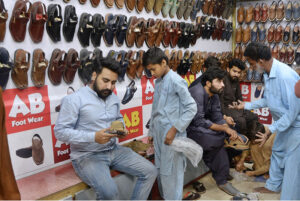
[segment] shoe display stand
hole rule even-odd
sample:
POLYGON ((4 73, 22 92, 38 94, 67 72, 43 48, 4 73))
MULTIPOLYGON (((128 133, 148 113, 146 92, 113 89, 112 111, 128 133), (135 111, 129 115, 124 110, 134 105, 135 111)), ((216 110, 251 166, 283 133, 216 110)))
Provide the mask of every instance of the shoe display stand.
MULTIPOLYGON (((262 42, 266 44, 271 48, 273 57, 282 62, 287 64, 293 68, 300 67, 300 7, 300 1, 279 0, 275 1, 269 0, 264 1, 237 1, 236 8, 235 25, 236 25, 233 48, 234 57, 239 58, 245 61, 243 55, 246 45, 250 42, 262 42)), ((258 82, 262 82, 262 75, 256 71, 256 69, 248 65, 248 69, 244 81, 258 82)))
MULTIPOLYGON (((186 12, 193 12, 193 7, 187 5, 180 20, 176 14, 172 19, 168 14, 165 18, 161 11, 147 12, 145 8, 138 12, 134 6, 130 13, 130 0, 124 2, 123 8, 119 8, 123 1, 100 1, 99 6, 96 1, 84 1, 72 0, 68 1, 58 0, 54 1, 48 0, 41 0, 47 9, 50 4, 57 4, 61 7, 62 19, 59 41, 56 34, 46 29, 47 21, 44 26, 44 32, 40 41, 33 41, 29 28, 31 17, 27 23, 25 37, 21 42, 17 42, 11 34, 9 26, 16 1, 4 1, 8 16, 5 26, 6 30, 5 35, 0 43, 0 47, 6 48, 10 56, 10 60, 13 64, 10 68, 16 68, 15 72, 22 72, 14 76, 11 69, 8 77, 8 81, 3 95, 6 109, 6 124, 11 158, 16 178, 19 179, 69 162, 70 145, 59 141, 55 137, 53 130, 60 108, 61 101, 66 95, 70 94, 84 86, 84 80, 79 74, 80 69, 88 63, 89 59, 95 58, 96 54, 105 56, 110 55, 118 59, 125 55, 127 66, 123 78, 117 83, 115 91, 120 100, 125 99, 121 105, 121 112, 130 134, 122 143, 127 142, 133 139, 146 137, 148 133, 146 125, 150 117, 154 90, 154 78, 141 71, 135 72, 141 64, 140 52, 148 49, 147 40, 138 48, 135 43, 129 48, 125 40, 121 46, 119 38, 113 38, 113 43, 109 45, 110 36, 104 40, 103 32, 97 52, 93 44, 98 41, 91 41, 86 45, 86 38, 82 36, 78 37, 80 19, 83 13, 88 13, 87 25, 95 14, 101 14, 107 22, 111 16, 121 15, 126 16, 128 24, 135 16, 137 19, 144 18, 146 23, 153 23, 147 19, 161 20, 161 24, 173 21, 187 28, 182 31, 191 36, 198 34, 193 41, 188 37, 188 45, 184 39, 180 46, 164 46, 162 40, 158 45, 170 55, 170 65, 174 71, 176 67, 175 63, 179 65, 189 63, 181 68, 180 74, 187 80, 189 84, 201 74, 201 67, 205 58, 211 54, 220 58, 224 69, 231 56, 232 45, 231 28, 232 19, 230 7, 226 6, 230 0, 211 1, 209 0, 201 1, 211 15, 204 15, 202 9, 196 13, 194 22, 186 12), (72 4, 76 9, 78 19, 73 40, 69 41, 64 34, 63 26, 65 18, 65 8, 72 4), (37 133, 42 141, 43 153, 42 160, 36 163, 30 154, 26 157, 20 157, 15 153, 20 149, 33 146, 33 138, 37 133), (76 66, 75 75, 73 70, 65 72, 63 77, 58 78, 60 66, 65 66, 64 62, 71 62, 69 66, 76 66), (43 67, 45 75, 44 82, 40 82, 41 78, 31 75, 39 67, 43 67), (229 15, 228 19, 223 19, 216 3, 221 3, 223 9, 228 9, 229 15), (201 37, 196 30, 200 25, 201 17, 204 28, 201 37), (213 16, 213 12, 219 12, 219 17, 213 16), (132 98, 125 97, 128 90, 132 98), (69 59, 64 60, 64 56, 69 57, 69 59), (84 63, 80 57, 85 57, 84 63)), ((59 20, 48 16, 51 26, 54 27, 59 20)), ((41 15, 36 15, 36 20, 40 19, 41 15)), ((165 30, 159 30, 162 36, 165 30)), ((19 28, 15 32, 23 31, 19 28)), ((163 5, 161 10, 166 9, 163 5)), ((191 3, 198 1, 187 1, 191 3)), ((32 4, 37 1, 30 1, 32 4)), ((147 0, 151 3, 155 1, 147 0)), ((2 27, 4 23, 0 22, 2 27)))

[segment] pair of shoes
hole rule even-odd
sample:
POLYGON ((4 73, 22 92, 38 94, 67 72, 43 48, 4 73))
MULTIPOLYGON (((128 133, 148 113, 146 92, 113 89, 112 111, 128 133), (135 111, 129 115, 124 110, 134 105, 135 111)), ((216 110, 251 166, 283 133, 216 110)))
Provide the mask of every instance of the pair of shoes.
POLYGON ((192 192, 187 192, 184 196, 182 200, 195 200, 200 198, 200 194, 192 192))
POLYGON ((206 189, 204 185, 203 184, 203 183, 197 181, 192 184, 192 185, 195 190, 199 193, 202 194, 206 192, 206 189))

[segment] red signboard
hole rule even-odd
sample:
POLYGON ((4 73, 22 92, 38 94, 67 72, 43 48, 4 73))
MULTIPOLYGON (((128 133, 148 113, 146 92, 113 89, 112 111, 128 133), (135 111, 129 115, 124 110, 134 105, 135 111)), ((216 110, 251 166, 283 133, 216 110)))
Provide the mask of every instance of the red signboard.
POLYGON ((43 88, 30 87, 26 89, 22 90, 16 89, 8 89, 4 91, 3 96, 5 105, 6 115, 6 123, 7 133, 9 134, 23 131, 37 128, 51 125, 50 116, 50 105, 48 95, 48 91, 47 86, 41 87, 43 88))
POLYGON ((137 107, 128 109, 121 110, 121 113, 123 116, 124 121, 127 129, 129 133, 128 134, 125 138, 121 139, 119 139, 119 142, 121 142, 143 135, 143 119, 142 106, 137 107))
POLYGON ((142 89, 142 103, 143 105, 152 104, 154 95, 154 77, 153 77, 150 79, 148 79, 144 74, 144 77, 143 75, 141 79, 142 89))
POLYGON ((255 113, 258 115, 259 121, 260 123, 265 124, 270 124, 268 125, 272 124, 272 118, 269 108, 262 108, 260 109, 255 109, 254 112, 255 113))
POLYGON ((251 100, 251 82, 241 82, 240 84, 241 92, 243 100, 243 101, 250 102, 251 100))
POLYGON ((57 163, 70 159, 70 145, 60 141, 56 139, 54 132, 54 125, 52 125, 51 128, 52 134, 53 150, 54 158, 54 162, 57 163))

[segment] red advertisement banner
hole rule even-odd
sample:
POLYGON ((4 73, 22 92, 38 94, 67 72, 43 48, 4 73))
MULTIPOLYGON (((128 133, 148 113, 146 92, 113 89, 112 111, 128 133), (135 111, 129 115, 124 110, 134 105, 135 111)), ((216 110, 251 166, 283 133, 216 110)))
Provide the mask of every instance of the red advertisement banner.
POLYGON ((148 79, 144 74, 144 77, 143 75, 141 79, 142 89, 142 103, 143 105, 152 104, 154 95, 154 85, 155 87, 154 81, 154 77, 153 77, 150 79, 148 79))
POLYGON ((185 75, 180 76, 187 81, 188 85, 189 87, 190 85, 194 80, 195 82, 196 76, 196 75, 189 72, 185 75))
POLYGON ((121 139, 119 139, 119 142, 121 142, 134 138, 138 137, 143 135, 143 119, 142 106, 141 106, 133 108, 127 109, 125 109, 120 111, 123 116, 124 121, 127 129, 129 133, 128 134, 125 138, 121 139))
POLYGON ((53 150, 54 158, 54 162, 57 163, 70 159, 70 145, 60 141, 56 139, 54 132, 54 125, 52 125, 51 128, 52 134, 53 150))
POLYGON ((269 108, 262 108, 260 109, 255 109, 254 112, 255 113, 258 115, 259 121, 260 123, 265 124, 270 124, 268 125, 272 124, 272 118, 269 108))
POLYGON ((48 90, 47 86, 41 88, 31 87, 23 90, 15 89, 8 89, 4 91, 3 96, 5 105, 6 115, 6 123, 7 133, 9 134, 23 131, 37 128, 51 125, 50 116, 50 105, 48 95, 48 90))
POLYGON ((251 100, 251 82, 241 82, 240 84, 241 92, 243 100, 243 101, 250 102, 251 100))

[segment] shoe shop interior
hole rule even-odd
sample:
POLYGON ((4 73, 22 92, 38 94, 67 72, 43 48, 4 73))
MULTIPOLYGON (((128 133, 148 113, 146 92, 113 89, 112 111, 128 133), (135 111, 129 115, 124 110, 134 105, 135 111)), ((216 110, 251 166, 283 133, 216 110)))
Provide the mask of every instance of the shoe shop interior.
POLYGON ((73 0, 0 0, 0 167, 0 200, 300 200, 300 0, 73 0))

